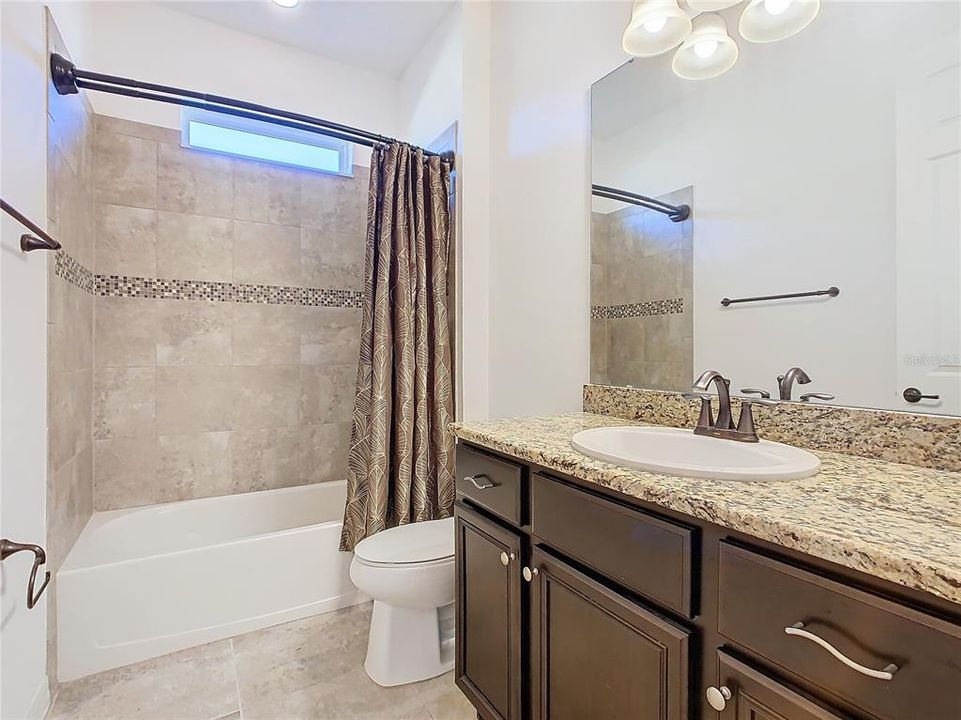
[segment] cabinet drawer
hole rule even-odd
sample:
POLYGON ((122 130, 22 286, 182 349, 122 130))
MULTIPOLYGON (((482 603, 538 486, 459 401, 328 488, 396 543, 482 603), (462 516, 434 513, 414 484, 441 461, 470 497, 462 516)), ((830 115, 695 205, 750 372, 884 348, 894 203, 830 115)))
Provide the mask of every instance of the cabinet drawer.
POLYGON ((523 490, 522 477, 523 469, 521 465, 505 461, 463 445, 457 446, 456 465, 457 476, 456 487, 457 494, 484 508, 515 525, 523 524, 522 506, 523 490))
POLYGON ((721 697, 724 698, 723 709, 720 713, 721 720, 783 720, 787 718, 794 720, 848 720, 838 712, 816 703, 761 672, 719 650, 718 659, 721 697))
POLYGON ((720 543, 719 632, 736 643, 764 657, 783 668, 882 720, 911 720, 923 716, 925 720, 958 720, 961 714, 961 627, 879 596, 849 586, 737 546, 720 543), (891 672, 890 680, 872 674, 891 672))
POLYGON ((692 530, 570 487, 541 475, 532 473, 531 521, 533 534, 549 545, 641 595, 688 617, 692 617, 692 530))

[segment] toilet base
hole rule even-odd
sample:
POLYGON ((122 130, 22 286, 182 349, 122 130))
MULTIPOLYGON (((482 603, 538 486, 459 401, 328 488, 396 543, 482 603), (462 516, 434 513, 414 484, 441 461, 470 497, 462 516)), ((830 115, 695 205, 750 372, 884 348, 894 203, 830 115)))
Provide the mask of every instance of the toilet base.
POLYGON ((368 676, 379 685, 387 687, 427 680, 442 674, 452 669, 454 665, 454 625, 453 604, 434 609, 417 609, 394 606, 374 600, 365 666, 368 676))

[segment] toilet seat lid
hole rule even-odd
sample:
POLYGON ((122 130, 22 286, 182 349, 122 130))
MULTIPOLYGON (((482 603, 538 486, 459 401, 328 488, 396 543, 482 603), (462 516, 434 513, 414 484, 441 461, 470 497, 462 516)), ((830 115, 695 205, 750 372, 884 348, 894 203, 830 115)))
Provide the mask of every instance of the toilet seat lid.
POLYGON ((383 564, 401 564, 422 563, 452 557, 454 553, 454 522, 452 517, 438 520, 413 523, 388 529, 366 538, 356 545, 354 550, 355 556, 364 561, 383 564))

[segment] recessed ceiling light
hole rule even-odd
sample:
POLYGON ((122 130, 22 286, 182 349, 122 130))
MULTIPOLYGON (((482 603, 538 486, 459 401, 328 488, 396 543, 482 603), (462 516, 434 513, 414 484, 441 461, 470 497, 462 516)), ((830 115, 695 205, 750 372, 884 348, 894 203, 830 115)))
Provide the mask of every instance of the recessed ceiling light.
POLYGON ((272 0, 273 3, 278 6, 284 8, 291 8, 295 7, 299 4, 299 0, 272 0))

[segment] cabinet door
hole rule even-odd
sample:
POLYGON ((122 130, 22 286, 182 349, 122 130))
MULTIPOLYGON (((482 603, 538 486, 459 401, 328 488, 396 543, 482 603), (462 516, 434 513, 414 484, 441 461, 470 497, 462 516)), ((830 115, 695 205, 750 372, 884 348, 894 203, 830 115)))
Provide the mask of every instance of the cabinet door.
POLYGON ((456 511, 456 603, 457 625, 455 675, 457 684, 483 717, 501 720, 521 720, 522 677, 520 536, 458 504, 456 511))
POLYGON ((723 652, 719 652, 720 677, 722 685, 719 689, 725 699, 723 711, 719 713, 720 720, 848 720, 845 716, 813 702, 800 694, 723 652))
POLYGON ((531 632, 532 716, 535 720, 616 720, 688 720, 688 631, 611 590, 540 549, 532 552, 531 632))

